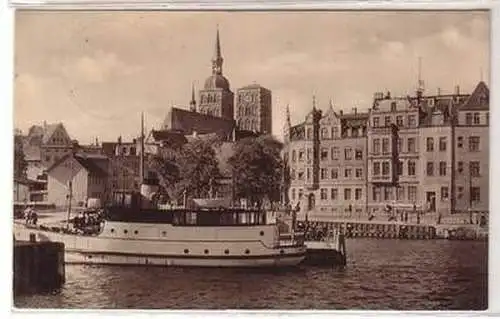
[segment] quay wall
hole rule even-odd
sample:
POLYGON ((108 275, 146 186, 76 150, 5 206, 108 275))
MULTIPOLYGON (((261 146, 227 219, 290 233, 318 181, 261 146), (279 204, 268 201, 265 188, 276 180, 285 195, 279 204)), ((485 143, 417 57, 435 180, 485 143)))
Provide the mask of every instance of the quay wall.
POLYGON ((65 280, 64 255, 64 244, 55 242, 46 242, 20 241, 14 240, 13 259, 13 267, 14 272, 13 281, 14 295, 26 294, 42 292, 48 292, 61 287, 65 280))

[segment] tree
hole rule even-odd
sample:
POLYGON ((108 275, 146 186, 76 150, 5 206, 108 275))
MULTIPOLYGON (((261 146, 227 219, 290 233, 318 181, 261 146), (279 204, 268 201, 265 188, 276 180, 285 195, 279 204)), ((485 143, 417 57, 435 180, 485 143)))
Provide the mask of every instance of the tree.
POLYGON ((26 178, 27 164, 25 157, 25 155, 23 149, 23 145, 22 136, 18 135, 14 135, 14 178, 21 179, 26 178))
POLYGON ((201 198, 208 197, 214 193, 218 187, 218 181, 221 177, 214 147, 216 141, 210 139, 206 140, 202 139, 196 139, 183 146, 180 153, 177 161, 179 168, 180 180, 178 184, 177 191, 178 196, 182 196, 183 192, 186 191, 188 197, 197 198, 201 198))
POLYGON ((158 154, 148 156, 146 163, 147 168, 155 173, 158 178, 160 186, 167 194, 171 198, 177 196, 177 192, 176 187, 180 179, 180 171, 178 163, 176 162, 176 158, 178 158, 179 154, 177 150, 170 150, 160 149, 158 154))
POLYGON ((280 186, 282 182, 282 177, 284 164, 280 154, 283 145, 271 136, 261 136, 256 138, 252 137, 246 138, 241 140, 236 143, 233 156, 228 160, 232 170, 236 198, 245 198, 253 204, 257 203, 260 207, 266 197, 272 202, 280 201, 280 186))

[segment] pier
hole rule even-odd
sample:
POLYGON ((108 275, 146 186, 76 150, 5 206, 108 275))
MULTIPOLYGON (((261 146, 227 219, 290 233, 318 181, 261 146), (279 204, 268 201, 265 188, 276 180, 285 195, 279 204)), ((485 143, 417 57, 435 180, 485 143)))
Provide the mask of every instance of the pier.
POLYGON ((14 266, 13 286, 15 295, 44 292, 48 292, 61 287, 65 280, 64 255, 64 244, 53 242, 36 242, 34 236, 28 241, 18 241, 14 240, 14 247, 13 251, 14 255, 14 266))

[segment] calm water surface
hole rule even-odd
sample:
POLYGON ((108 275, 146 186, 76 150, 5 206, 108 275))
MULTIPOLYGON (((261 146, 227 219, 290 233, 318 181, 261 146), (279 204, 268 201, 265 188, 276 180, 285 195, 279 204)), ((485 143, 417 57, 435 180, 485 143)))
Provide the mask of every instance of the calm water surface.
POLYGON ((344 269, 301 267, 297 269, 281 270, 216 269, 96 266, 85 266, 67 265, 66 270, 66 283, 61 290, 50 294, 18 297, 15 301, 16 307, 29 308, 127 308, 150 309, 305 309, 420 310, 481 310, 487 308, 487 272, 488 248, 486 242, 458 241, 413 241, 358 239, 347 240, 348 266, 344 269))

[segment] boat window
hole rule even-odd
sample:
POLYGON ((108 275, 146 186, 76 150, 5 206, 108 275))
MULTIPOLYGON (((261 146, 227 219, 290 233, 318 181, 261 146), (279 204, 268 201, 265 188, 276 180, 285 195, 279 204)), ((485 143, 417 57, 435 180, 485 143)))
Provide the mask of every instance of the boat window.
POLYGON ((187 212, 186 215, 186 224, 189 225, 196 225, 197 223, 197 213, 195 212, 187 212))

